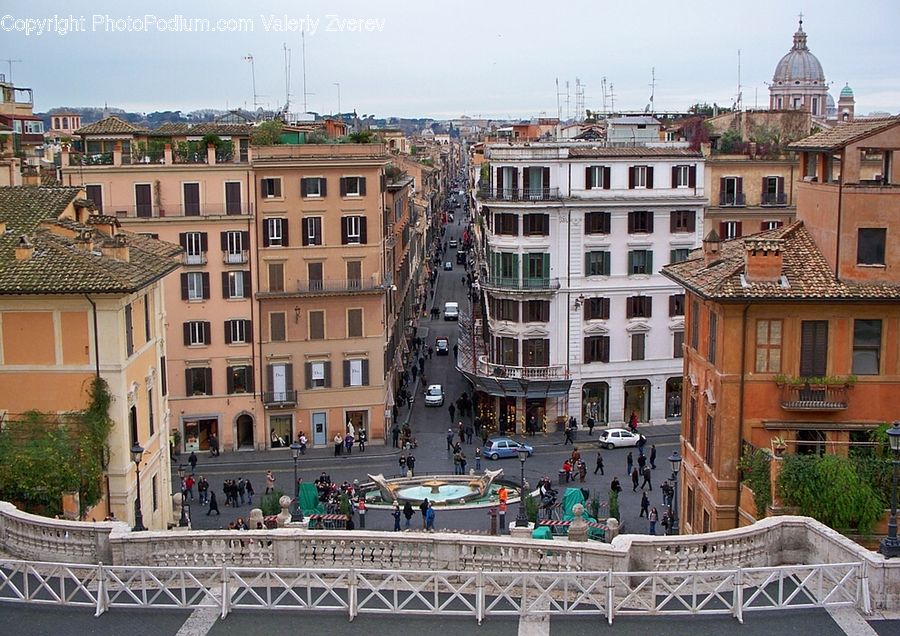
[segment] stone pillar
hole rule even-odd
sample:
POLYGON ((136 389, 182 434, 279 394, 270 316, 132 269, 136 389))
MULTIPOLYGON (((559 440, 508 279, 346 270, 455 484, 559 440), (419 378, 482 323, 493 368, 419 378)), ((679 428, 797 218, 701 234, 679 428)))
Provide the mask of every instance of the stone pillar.
POLYGON ((118 166, 122 165, 122 145, 120 141, 116 141, 114 146, 113 155, 113 165, 118 166))
POLYGON ((607 526, 606 539, 608 543, 611 543, 614 538, 619 535, 619 523, 617 519, 613 518, 609 518, 607 521, 607 526))
POLYGON ((568 534, 568 540, 571 542, 586 542, 588 538, 588 528, 587 524, 583 518, 584 507, 581 503, 573 505, 573 518, 569 527, 568 534))
POLYGON ((171 165, 173 162, 173 158, 172 147, 170 143, 166 143, 164 146, 164 165, 171 165))
POLYGON ((773 456, 769 462, 770 470, 771 506, 770 504, 770 509, 778 509, 783 507, 783 503, 777 495, 777 483, 783 464, 783 458, 773 456))
POLYGON ((210 165, 214 165, 216 162, 216 146, 213 144, 207 144, 207 163, 210 165))
POLYGON ((529 522, 528 526, 524 527, 517 527, 514 520, 508 527, 510 536, 513 538, 530 538, 534 529, 534 524, 529 522))
POLYGON ((276 520, 277 526, 282 529, 291 519, 291 514, 289 510, 292 500, 289 496, 285 495, 279 499, 279 504, 281 508, 281 512, 277 515, 276 520))

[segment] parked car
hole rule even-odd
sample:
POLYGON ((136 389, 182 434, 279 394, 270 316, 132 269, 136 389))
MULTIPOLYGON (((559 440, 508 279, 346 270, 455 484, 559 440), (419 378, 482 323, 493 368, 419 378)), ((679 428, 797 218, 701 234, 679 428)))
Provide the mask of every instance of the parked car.
POLYGON ((453 269, 453 263, 450 261, 446 261, 443 266, 444 271, 452 271, 453 269))
POLYGON ((449 243, 449 247, 452 248, 456 248, 458 247, 458 243, 457 239, 450 239, 449 243))
POLYGON ((444 320, 458 320, 459 314, 459 302, 446 302, 444 305, 444 320))
POLYGON ((438 337, 435 342, 435 350, 437 355, 449 355, 449 339, 442 337, 438 337))
POLYGON ((529 457, 533 455, 534 450, 533 447, 508 437, 490 437, 483 446, 482 451, 483 457, 494 460, 511 457, 518 457, 518 452, 519 448, 524 448, 527 452, 529 457))
POLYGON ((441 385, 437 384, 429 385, 425 391, 425 407, 431 406, 438 407, 444 405, 444 393, 441 385))
POLYGON ((625 447, 634 447, 638 445, 642 439, 645 439, 643 435, 634 433, 629 430, 621 428, 614 428, 601 431, 600 435, 599 446, 609 449, 625 447))

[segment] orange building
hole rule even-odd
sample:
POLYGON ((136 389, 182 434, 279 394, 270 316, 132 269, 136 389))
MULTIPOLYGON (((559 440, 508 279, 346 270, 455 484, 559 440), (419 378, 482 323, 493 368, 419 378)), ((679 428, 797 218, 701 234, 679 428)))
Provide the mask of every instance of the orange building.
POLYGON ((786 439, 790 452, 846 452, 849 443, 864 439, 869 430, 897 416, 893 405, 900 380, 900 246, 889 238, 898 226, 893 216, 900 205, 900 171, 893 160, 893 149, 900 147, 900 119, 857 120, 793 143, 790 148, 801 153, 800 174, 804 177, 796 183, 798 222, 744 238, 721 242, 716 232, 708 234, 702 251, 695 252, 689 260, 664 267, 662 273, 686 288, 686 325, 682 435, 684 466, 678 511, 683 532, 708 532, 750 523, 757 515, 737 467, 745 448, 771 447, 774 436, 786 439), (871 179, 866 167, 880 159, 881 171, 871 179))

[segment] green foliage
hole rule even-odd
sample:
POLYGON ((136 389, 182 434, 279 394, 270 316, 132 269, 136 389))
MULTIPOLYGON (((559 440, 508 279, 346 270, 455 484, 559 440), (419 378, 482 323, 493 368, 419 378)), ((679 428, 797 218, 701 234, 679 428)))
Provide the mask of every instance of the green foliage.
POLYGON ((591 498, 588 503, 591 516, 595 519, 599 519, 600 507, 600 500, 596 497, 591 498))
POLYGON ((740 132, 733 130, 727 130, 720 138, 718 147, 720 152, 725 153, 737 152, 741 149, 743 141, 740 132))
POLYGON ((760 519, 766 517, 766 508, 771 502, 770 454, 763 449, 752 450, 745 447, 745 451, 739 462, 739 468, 743 473, 748 486, 753 491, 756 510, 756 518, 760 519))
POLYGON ((189 163, 201 163, 205 162, 207 155, 207 149, 205 144, 201 141, 180 141, 176 143, 175 153, 177 157, 189 163))
POLYGON ((883 514, 885 503, 870 482, 864 480, 853 461, 836 455, 792 455, 785 458, 777 484, 777 492, 786 505, 798 507, 801 514, 815 518, 825 524, 840 531, 856 529, 863 534, 870 533, 875 523, 883 514))
POLYGON ((828 386, 851 386, 855 384, 858 379, 856 375, 840 376, 792 376, 783 374, 779 374, 774 377, 775 382, 780 385, 803 386, 807 384, 811 385, 828 386))
POLYGON ((345 493, 340 495, 339 506, 341 514, 347 515, 351 514, 352 510, 351 502, 347 494, 345 493))
POLYGON ((618 492, 614 490, 610 490, 608 496, 608 502, 609 518, 614 518, 620 521, 620 512, 619 507, 618 492))
POLYGON ((524 501, 526 515, 529 521, 533 523, 537 523, 538 509, 538 502, 533 495, 529 494, 526 497, 524 501))
POLYGON ((276 145, 281 143, 281 134, 283 130, 283 123, 279 120, 269 120, 260 123, 254 127, 251 137, 251 143, 255 146, 267 146, 276 145))
POLYGON ((374 136, 371 130, 362 130, 364 131, 354 132, 349 134, 348 139, 350 143, 368 144, 374 142, 374 136))
POLYGON ((284 494, 282 490, 274 490, 272 493, 264 494, 260 500, 260 508, 264 516, 278 515, 281 511, 281 507, 279 501, 284 494))

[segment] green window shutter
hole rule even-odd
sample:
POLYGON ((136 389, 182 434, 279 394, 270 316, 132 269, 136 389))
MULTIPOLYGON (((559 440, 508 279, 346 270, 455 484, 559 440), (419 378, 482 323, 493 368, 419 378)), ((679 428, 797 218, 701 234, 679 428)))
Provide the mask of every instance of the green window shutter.
POLYGON ((633 250, 628 252, 628 257, 627 274, 630 275, 634 273, 634 254, 633 250))
POLYGON ((544 279, 549 279, 550 269, 550 254, 542 254, 542 275, 544 279))
POLYGON ((653 263, 653 252, 650 250, 646 250, 646 273, 650 275, 654 274, 653 263))

